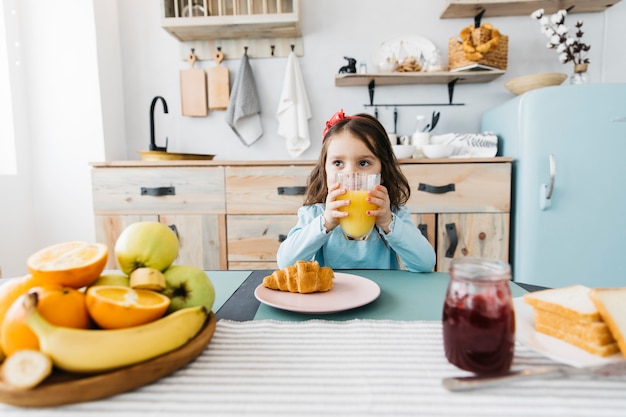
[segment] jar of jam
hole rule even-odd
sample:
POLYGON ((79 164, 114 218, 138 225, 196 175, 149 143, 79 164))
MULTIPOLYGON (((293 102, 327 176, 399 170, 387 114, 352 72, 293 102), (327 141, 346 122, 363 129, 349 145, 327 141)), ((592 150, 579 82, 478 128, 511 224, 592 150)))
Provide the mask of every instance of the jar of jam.
POLYGON ((515 321, 512 298, 509 283, 511 276, 510 267, 507 263, 497 260, 467 257, 454 259, 450 267, 450 278, 443 309, 443 334, 445 354, 449 362, 462 369, 479 374, 492 374, 503 373, 509 370, 513 359, 515 338, 515 321))

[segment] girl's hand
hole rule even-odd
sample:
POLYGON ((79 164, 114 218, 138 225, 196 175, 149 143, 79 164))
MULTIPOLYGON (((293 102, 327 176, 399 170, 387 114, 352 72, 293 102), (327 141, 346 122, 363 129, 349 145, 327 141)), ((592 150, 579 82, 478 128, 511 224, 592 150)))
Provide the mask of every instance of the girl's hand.
POLYGON ((378 210, 371 210, 366 214, 376 217, 376 224, 386 233, 390 233, 389 227, 392 221, 392 215, 387 188, 382 185, 376 185, 373 189, 368 192, 369 196, 366 201, 379 206, 378 210))
POLYGON ((349 205, 350 201, 348 200, 335 200, 339 196, 345 194, 346 190, 340 187, 340 183, 335 183, 329 186, 325 207, 325 210, 323 214, 324 222, 324 226, 328 232, 329 232, 339 225, 339 218, 345 217, 349 216, 347 212, 342 212, 338 210, 341 207, 349 205))

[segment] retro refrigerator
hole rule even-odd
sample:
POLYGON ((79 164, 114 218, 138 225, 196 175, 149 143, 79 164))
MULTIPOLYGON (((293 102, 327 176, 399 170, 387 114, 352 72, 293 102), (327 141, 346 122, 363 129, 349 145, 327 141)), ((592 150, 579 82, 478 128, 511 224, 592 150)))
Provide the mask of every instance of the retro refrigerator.
POLYGON ((495 133, 499 139, 499 155, 513 157, 513 169, 510 260, 515 281, 549 287, 583 284, 592 287, 626 287, 626 84, 590 84, 586 85, 565 85, 532 90, 485 112, 481 119, 481 130, 495 133))

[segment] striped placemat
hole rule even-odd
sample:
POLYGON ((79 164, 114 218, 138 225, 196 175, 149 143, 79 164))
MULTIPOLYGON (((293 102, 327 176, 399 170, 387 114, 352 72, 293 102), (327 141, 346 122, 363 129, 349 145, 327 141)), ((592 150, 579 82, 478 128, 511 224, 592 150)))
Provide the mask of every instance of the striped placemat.
MULTIPOLYGON (((0 404, 0 416, 143 416, 237 416, 242 415, 265 416, 416 416, 624 416, 626 412, 626 380, 552 379, 526 381, 468 392, 453 393, 440 386, 443 377, 468 374, 447 363, 444 355, 440 322, 414 321, 409 322, 356 320, 342 322, 318 320, 299 322, 256 321, 238 322, 221 320, 207 349, 192 364, 153 384, 104 400, 47 409, 22 409, 0 404)), ((555 363, 518 344, 513 368, 531 368, 555 363)))

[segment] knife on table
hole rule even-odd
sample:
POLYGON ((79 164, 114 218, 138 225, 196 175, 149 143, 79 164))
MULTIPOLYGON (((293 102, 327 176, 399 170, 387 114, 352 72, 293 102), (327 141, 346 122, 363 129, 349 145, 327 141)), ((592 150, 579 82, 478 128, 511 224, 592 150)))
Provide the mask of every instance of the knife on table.
POLYGON ((594 378, 617 378, 626 381, 626 361, 620 361, 597 366, 580 368, 565 366, 551 366, 515 371, 504 374, 492 375, 477 375, 462 377, 451 377, 442 379, 442 385, 450 391, 463 391, 498 385, 507 382, 554 377, 567 377, 582 376, 594 378))

